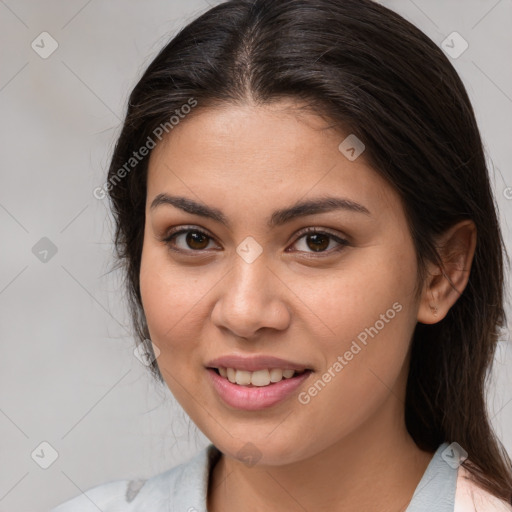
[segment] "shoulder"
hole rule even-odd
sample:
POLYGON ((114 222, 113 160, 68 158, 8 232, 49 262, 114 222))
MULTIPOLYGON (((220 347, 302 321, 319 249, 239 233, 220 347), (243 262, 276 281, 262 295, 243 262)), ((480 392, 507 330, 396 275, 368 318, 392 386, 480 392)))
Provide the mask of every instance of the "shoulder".
POLYGON ((181 502, 195 503, 199 504, 206 500, 206 493, 209 469, 212 463, 221 454, 214 445, 210 444, 189 460, 149 479, 111 481, 94 487, 54 508, 50 512, 104 512, 141 512, 149 510, 153 512, 168 512, 170 502, 175 506, 181 502))
POLYGON ((94 487, 54 508, 49 512, 96 512, 100 511, 105 512, 141 512, 141 502, 155 507, 155 512, 163 509, 164 498, 169 496, 164 482, 172 485, 172 481, 182 469, 181 465, 148 480, 121 480, 108 482, 94 487))
POLYGON ((469 471, 462 466, 459 466, 455 497, 455 503, 454 512, 512 512, 512 505, 508 504, 477 485, 471 477, 469 471))
POLYGON ((89 512, 101 510, 105 512, 111 512, 124 510, 128 511, 133 509, 128 508, 129 503, 126 498, 127 493, 131 483, 129 480, 119 480, 105 483, 89 489, 83 493, 53 508, 50 512, 89 512), (124 506, 124 509, 119 507, 124 506))

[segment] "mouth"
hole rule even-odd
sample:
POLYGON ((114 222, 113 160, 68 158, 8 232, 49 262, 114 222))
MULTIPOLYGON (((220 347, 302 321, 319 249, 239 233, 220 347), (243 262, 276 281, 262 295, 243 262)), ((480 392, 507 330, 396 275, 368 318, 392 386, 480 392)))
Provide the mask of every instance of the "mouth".
POLYGON ((313 370, 301 368, 296 370, 289 368, 282 369, 276 368, 265 369, 260 367, 253 371, 243 370, 222 366, 209 366, 205 368, 213 389, 224 404, 235 410, 256 411, 272 407, 284 402, 300 389, 313 373, 313 370))
POLYGON ((235 368, 228 368, 220 366, 221 367, 208 367, 208 369, 214 371, 217 375, 233 384, 249 388, 256 387, 268 387, 288 379, 293 379, 306 373, 311 373, 312 369, 286 369, 274 368, 262 369, 255 371, 240 370, 235 368))

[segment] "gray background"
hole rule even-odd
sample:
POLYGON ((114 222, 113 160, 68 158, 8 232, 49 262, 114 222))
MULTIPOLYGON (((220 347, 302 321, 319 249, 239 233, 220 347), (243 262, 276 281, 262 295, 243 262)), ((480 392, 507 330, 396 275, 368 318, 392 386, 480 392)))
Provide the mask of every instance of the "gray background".
MULTIPOLYGON (((134 354, 119 273, 109 271, 112 264, 112 223, 106 201, 93 198, 92 190, 104 183, 109 160, 131 88, 157 52, 177 30, 209 7, 203 0, 172 1, 0 0, 0 137, 2 144, 0 203, 0 225, 2 240, 0 275, 0 318, 2 351, 0 361, 0 511, 43 511, 97 484, 114 479, 151 476, 189 458, 209 442, 189 421, 168 390, 157 387, 134 354), (30 45, 45 30, 60 46, 45 60, 30 45), (57 254, 48 253, 46 262, 40 261, 32 249, 45 236, 57 247, 57 254), (30 456, 43 441, 49 442, 59 456, 47 470, 39 466, 52 451, 43 447, 44 457, 30 456)), ((507 246, 511 246, 512 199, 507 199, 507 187, 512 187, 511 157, 512 69, 510 65, 512 0, 396 0, 383 3, 403 15, 439 44, 455 30, 469 43, 468 50, 452 61, 466 85, 482 131, 507 246)), ((512 453, 512 387, 509 325, 500 345, 489 392, 489 407, 492 421, 508 451, 512 453)))

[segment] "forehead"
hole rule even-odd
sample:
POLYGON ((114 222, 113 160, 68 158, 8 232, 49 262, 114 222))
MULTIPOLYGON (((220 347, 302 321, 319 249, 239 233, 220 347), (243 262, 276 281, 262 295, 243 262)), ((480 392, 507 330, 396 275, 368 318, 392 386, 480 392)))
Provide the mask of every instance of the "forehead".
POLYGON ((372 204, 375 210, 397 207, 398 196, 389 185, 364 159, 364 153, 352 162, 339 149, 339 145, 349 135, 335 128, 325 119, 311 112, 296 109, 298 104, 288 101, 266 106, 245 105, 241 106, 230 105, 219 108, 197 108, 193 115, 184 119, 155 147, 150 156, 148 172, 148 203, 158 194, 164 192, 199 198, 207 203, 209 198, 222 198, 222 204, 249 205, 253 206, 272 203, 277 206, 304 197, 337 193, 363 204, 372 204))

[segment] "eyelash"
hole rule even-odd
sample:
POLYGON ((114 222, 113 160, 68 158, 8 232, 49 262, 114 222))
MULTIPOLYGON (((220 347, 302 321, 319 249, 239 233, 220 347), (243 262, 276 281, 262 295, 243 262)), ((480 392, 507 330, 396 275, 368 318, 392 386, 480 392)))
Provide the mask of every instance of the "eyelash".
MULTIPOLYGON (((299 252, 305 252, 311 256, 307 257, 319 258, 331 255, 342 250, 349 245, 348 240, 339 237, 327 231, 321 230, 317 228, 307 228, 298 232, 297 237, 293 244, 294 245, 302 238, 306 235, 311 234, 321 234, 327 236, 340 244, 337 248, 326 251, 321 251, 317 253, 304 251, 296 251, 299 252)), ((182 227, 170 232, 162 241, 168 246, 170 250, 184 254, 189 255, 193 257, 191 253, 203 253, 206 249, 197 250, 191 249, 186 250, 176 248, 172 243, 173 240, 180 235, 192 232, 200 234, 213 241, 213 238, 204 231, 192 226, 188 226, 186 227, 182 227)))

